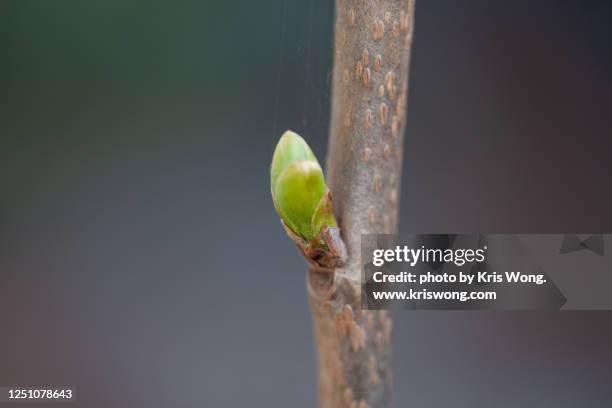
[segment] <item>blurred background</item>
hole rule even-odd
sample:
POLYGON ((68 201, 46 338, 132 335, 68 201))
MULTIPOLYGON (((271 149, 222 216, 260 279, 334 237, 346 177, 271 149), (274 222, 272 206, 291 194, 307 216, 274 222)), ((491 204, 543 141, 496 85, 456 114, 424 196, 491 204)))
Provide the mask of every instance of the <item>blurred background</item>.
MULTIPOLYGON (((3 0, 0 11, 0 385, 72 385, 78 388, 78 406, 91 407, 314 407, 317 399, 315 353, 305 291, 305 264, 282 231, 269 196, 268 167, 277 138, 288 127, 305 136, 321 159, 325 156, 330 103, 333 9, 331 0, 213 1, 74 1, 3 0)), ((417 0, 402 191, 401 232, 612 232, 610 177, 612 170, 612 3, 607 1, 560 1, 417 0)), ((395 406, 400 407, 606 407, 612 406, 612 312, 402 312, 395 313, 395 406)))

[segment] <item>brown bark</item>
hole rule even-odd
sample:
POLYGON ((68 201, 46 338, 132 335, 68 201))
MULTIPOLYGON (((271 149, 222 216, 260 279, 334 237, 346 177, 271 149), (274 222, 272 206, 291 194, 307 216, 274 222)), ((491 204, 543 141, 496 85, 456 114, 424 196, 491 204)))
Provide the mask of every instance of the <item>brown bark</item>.
POLYGON ((333 271, 312 267, 308 275, 310 305, 313 315, 319 362, 320 407, 324 408, 353 407, 389 407, 392 383, 390 335, 393 322, 388 312, 361 310, 361 233, 391 233, 397 231, 398 209, 410 52, 413 28, 414 0, 337 0, 335 31, 331 129, 327 162, 327 181, 333 195, 335 211, 349 256, 346 265, 333 271))

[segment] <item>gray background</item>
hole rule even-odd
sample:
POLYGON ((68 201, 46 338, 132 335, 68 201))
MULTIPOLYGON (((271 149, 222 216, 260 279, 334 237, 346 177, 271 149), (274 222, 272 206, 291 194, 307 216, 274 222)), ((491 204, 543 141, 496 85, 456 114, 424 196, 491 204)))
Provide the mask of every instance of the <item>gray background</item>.
MULTIPOLYGON (((0 385, 67 384, 78 387, 79 406, 216 407, 312 407, 316 404, 315 359, 304 285, 304 264, 281 229, 269 198, 268 167, 275 141, 286 127, 301 132, 323 158, 328 124, 333 10, 331 1, 59 1, 18 0, 0 2, 0 385)), ((612 230, 611 158, 612 58, 612 3, 601 1, 451 1, 418 1, 402 196, 401 232, 606 232, 612 230)), ((396 407, 609 407, 612 402, 612 315, 606 312, 520 313, 458 312, 402 312, 395 315, 396 407)))

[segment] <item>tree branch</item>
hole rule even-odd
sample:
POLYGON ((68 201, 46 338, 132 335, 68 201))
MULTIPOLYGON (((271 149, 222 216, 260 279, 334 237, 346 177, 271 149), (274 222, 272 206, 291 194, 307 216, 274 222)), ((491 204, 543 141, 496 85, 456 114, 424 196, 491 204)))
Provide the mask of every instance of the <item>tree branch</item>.
POLYGON ((318 348, 320 401, 321 408, 389 407, 392 382, 390 337, 392 321, 387 311, 361 311, 361 233, 392 233, 397 231, 398 209, 409 64, 413 25, 414 0, 337 0, 335 31, 331 129, 327 162, 327 177, 342 235, 347 247, 349 257, 346 266, 334 270, 312 267, 308 275, 309 296, 318 348))

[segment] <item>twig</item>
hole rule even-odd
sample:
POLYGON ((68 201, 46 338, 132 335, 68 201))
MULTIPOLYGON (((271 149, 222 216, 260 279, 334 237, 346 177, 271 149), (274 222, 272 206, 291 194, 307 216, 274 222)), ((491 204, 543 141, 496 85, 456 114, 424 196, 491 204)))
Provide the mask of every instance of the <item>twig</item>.
POLYGON ((327 170, 327 177, 334 201, 334 207, 349 257, 346 266, 334 270, 312 267, 308 275, 310 305, 313 314, 319 361, 320 407, 325 408, 389 407, 392 384, 391 355, 391 316, 385 311, 362 311, 360 287, 361 269, 361 233, 396 233, 398 222, 398 207, 406 110, 408 75, 413 26, 414 0, 337 0, 335 31, 332 112, 327 170))

